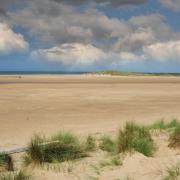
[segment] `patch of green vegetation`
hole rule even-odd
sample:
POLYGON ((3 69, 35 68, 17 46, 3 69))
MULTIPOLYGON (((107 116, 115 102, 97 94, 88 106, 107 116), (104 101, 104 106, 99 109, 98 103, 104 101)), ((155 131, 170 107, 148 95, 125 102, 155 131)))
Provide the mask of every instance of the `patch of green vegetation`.
POLYGON ((100 141, 101 141, 99 145, 100 149, 105 150, 103 151, 111 152, 111 153, 115 152, 116 148, 116 144, 112 139, 110 136, 105 135, 101 137, 100 141))
POLYGON ((117 143, 118 152, 120 153, 134 150, 139 152, 145 155, 146 156, 152 156, 154 152, 155 148, 154 143, 151 137, 151 135, 148 128, 144 127, 141 127, 133 123, 127 123, 124 129, 123 130, 119 130, 119 133, 117 143))
POLYGON ((122 161, 119 155, 117 155, 110 158, 112 159, 109 160, 105 160, 100 162, 100 167, 111 166, 121 166, 122 165, 122 161))
POLYGON ((180 150, 180 126, 178 126, 178 128, 177 126, 171 134, 170 133, 169 143, 169 147, 175 148, 179 148, 180 150))
POLYGON ((161 179, 164 180, 179 180, 180 178, 180 163, 178 163, 178 164, 172 167, 167 169, 166 172, 166 176, 161 179))
POLYGON ((25 165, 28 165, 33 162, 33 163, 40 164, 47 162, 47 163, 60 162, 78 159, 87 156, 87 152, 94 151, 96 147, 95 137, 94 139, 92 136, 88 136, 85 142, 80 142, 79 138, 76 136, 70 133, 63 133, 61 132, 56 135, 49 138, 43 137, 36 135, 33 137, 29 146, 28 149, 26 156, 24 157, 24 161, 25 165))
POLYGON ((160 129, 161 130, 172 129, 176 128, 180 126, 180 122, 176 119, 171 120, 170 122, 166 123, 162 120, 159 121, 154 123, 155 124, 150 125, 149 128, 150 129, 160 129))
POLYGON ((2 170, 9 171, 13 171, 14 169, 13 165, 13 161, 10 155, 6 154, 0 154, 0 171, 4 171, 2 170))
POLYGON ((86 140, 85 145, 85 150, 88 151, 94 151, 96 148, 96 139, 90 135, 89 135, 86 140))
POLYGON ((121 166, 123 164, 121 158, 118 156, 116 156, 111 159, 111 164, 115 166, 121 166))
POLYGON ((24 171, 20 171, 16 173, 12 173, 4 174, 0 175, 0 179, 3 180, 32 180, 33 179, 31 175, 28 174, 24 171))
POLYGON ((83 145, 79 140, 78 137, 74 136, 73 134, 67 133, 60 133, 50 138, 42 137, 41 137, 37 135, 32 139, 30 145, 29 145, 27 153, 24 159, 25 160, 25 164, 27 165, 32 162, 37 164, 41 164, 46 162, 48 163, 57 162, 61 162, 71 160, 73 160, 87 156, 86 151, 83 145))
POLYGON ((150 73, 134 72, 120 71, 110 70, 103 70, 105 71, 101 71, 93 72, 93 74, 108 75, 110 75, 114 76, 112 75, 123 76, 127 76, 131 75, 140 76, 180 76, 180 73, 150 73))

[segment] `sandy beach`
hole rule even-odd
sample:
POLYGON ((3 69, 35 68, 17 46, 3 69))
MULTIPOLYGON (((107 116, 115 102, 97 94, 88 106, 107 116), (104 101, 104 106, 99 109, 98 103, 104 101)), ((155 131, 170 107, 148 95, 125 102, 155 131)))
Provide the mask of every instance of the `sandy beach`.
MULTIPOLYGON (((46 136, 54 134, 59 131, 66 131, 73 132, 81 137, 91 134, 97 138, 104 134, 109 134, 116 137, 117 130, 121 127, 128 121, 132 121, 144 125, 148 125, 158 120, 163 119, 167 122, 173 118, 180 118, 180 77, 166 76, 124 76, 90 75, 33 75, 23 75, 21 76, 0 76, 0 149, 6 149, 26 146, 35 132, 36 133, 45 134, 46 136)), ((127 179, 138 180, 160 180, 168 166, 177 164, 180 159, 179 150, 168 148, 168 141, 169 136, 167 132, 158 132, 152 135, 156 147, 156 151, 153 157, 147 157, 139 153, 128 154, 123 158, 122 165, 107 165, 103 168, 100 164, 106 161, 110 161, 111 156, 99 149, 86 158, 73 162, 65 162, 57 165, 58 169, 57 171, 54 164, 51 170, 45 166, 30 169, 37 180, 74 180, 78 179, 85 180, 90 180, 94 179, 103 180, 127 179)), ((19 164, 23 162, 23 153, 12 155, 17 167, 22 168, 19 164)))
POLYGON ((147 76, 149 77, 121 76, 79 75, 39 75, 35 76, 0 76, 0 137, 1 147, 8 147, 24 145, 34 133, 38 133, 51 134, 61 130, 66 130, 81 134, 95 133, 111 131, 114 131, 127 121, 134 121, 143 124, 149 124, 155 121, 163 118, 166 120, 173 118, 180 118, 180 77, 163 77, 147 76))

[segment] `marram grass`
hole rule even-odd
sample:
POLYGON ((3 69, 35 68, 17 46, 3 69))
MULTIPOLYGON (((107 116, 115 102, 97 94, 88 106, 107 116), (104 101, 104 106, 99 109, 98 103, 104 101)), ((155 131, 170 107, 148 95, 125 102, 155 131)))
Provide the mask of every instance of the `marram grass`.
POLYGON ((155 150, 154 142, 153 141, 151 137, 151 135, 148 128, 139 126, 133 123, 127 123, 124 129, 120 129, 117 141, 117 148, 119 153, 124 152, 131 151, 133 150, 143 154, 146 156, 152 156, 155 150))
POLYGON ((179 148, 180 150, 180 126, 179 126, 175 128, 173 132, 171 132, 169 139, 169 147, 175 148, 179 148))
POLYGON ((95 146, 95 141, 93 137, 89 136, 88 137, 85 142, 81 142, 78 137, 70 133, 63 133, 61 132, 56 135, 49 138, 43 137, 36 135, 32 138, 31 142, 28 148, 28 150, 24 158, 25 165, 27 165, 33 162, 33 163, 38 164, 46 163, 61 162, 78 159, 84 157, 86 157, 88 152, 94 150, 96 145, 95 146))
POLYGON ((1 153, 0 156, 0 172, 3 171, 13 171, 14 169, 13 165, 13 161, 10 155, 1 153))
POLYGON ((33 180, 33 178, 31 174, 30 176, 27 172, 23 171, 18 171, 20 172, 8 173, 0 174, 0 180, 33 180))
POLYGON ((164 180, 179 180, 180 178, 180 163, 177 163, 177 164, 169 168, 167 168, 166 173, 166 175, 161 179, 164 180))

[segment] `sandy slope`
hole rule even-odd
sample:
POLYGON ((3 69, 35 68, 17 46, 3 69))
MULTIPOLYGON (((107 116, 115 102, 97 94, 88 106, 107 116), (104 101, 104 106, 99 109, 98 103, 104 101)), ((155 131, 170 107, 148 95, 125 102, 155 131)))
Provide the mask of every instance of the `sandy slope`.
POLYGON ((22 145, 26 144, 33 133, 38 132, 50 134, 60 130, 71 130, 77 133, 83 133, 109 131, 114 131, 127 120, 131 120, 147 124, 158 119, 163 118, 180 117, 180 77, 119 77, 91 75, 80 75, 74 76, 70 75, 68 76, 21 76, 21 79, 17 76, 0 76, 0 147, 9 147, 22 145))
MULTIPOLYGON (((50 166, 45 165, 42 167, 28 168, 29 172, 33 173, 35 180, 60 180, 58 179, 65 180, 161 180, 166 174, 167 167, 168 169, 180 162, 180 151, 178 150, 170 149, 168 146, 168 133, 163 132, 159 132, 152 135, 157 149, 153 157, 147 157, 142 154, 135 152, 130 154, 128 153, 119 157, 122 161, 122 165, 111 165, 101 166, 101 162, 109 162, 114 156, 100 150, 96 150, 95 152, 91 153, 89 157, 78 160, 74 162, 67 162, 59 164, 49 165, 50 166)), ((21 161, 19 155, 17 160, 21 161)), ((177 178, 172 180, 178 180, 177 178)))

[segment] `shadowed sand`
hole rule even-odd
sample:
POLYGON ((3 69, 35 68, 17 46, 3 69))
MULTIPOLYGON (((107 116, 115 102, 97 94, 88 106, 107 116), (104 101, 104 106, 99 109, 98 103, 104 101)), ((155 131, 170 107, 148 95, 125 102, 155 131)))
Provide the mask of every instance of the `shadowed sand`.
POLYGON ((168 119, 173 117, 180 118, 180 77, 161 77, 149 76, 145 77, 125 76, 121 77, 115 76, 85 75, 49 76, 0 76, 0 147, 12 147, 24 145, 28 142, 33 133, 38 133, 53 134, 60 130, 69 130, 81 134, 105 132, 113 132, 126 121, 130 120, 146 124, 149 124, 159 119, 163 118, 168 119))

